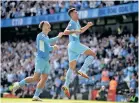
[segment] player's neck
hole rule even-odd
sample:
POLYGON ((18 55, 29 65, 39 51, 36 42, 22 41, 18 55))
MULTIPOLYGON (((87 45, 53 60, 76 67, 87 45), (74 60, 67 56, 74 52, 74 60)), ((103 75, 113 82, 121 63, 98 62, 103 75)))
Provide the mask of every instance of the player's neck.
POLYGON ((42 31, 47 37, 48 33, 47 31, 46 31, 42 31))
POLYGON ((73 21, 77 22, 79 20, 75 19, 72 18, 73 21))

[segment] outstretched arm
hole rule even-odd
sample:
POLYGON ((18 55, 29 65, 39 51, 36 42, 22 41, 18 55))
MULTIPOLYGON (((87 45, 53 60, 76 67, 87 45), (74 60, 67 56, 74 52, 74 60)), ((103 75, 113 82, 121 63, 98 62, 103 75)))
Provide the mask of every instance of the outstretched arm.
POLYGON ((59 36, 54 37, 49 39, 49 43, 52 44, 55 42, 65 34, 62 32, 61 32, 57 35, 59 36))
MULTIPOLYGON (((49 48, 48 49, 49 52, 55 50, 59 49, 58 48, 58 46, 57 45, 51 46, 48 38, 44 37, 43 37, 40 44, 41 46, 40 45, 41 52, 42 50, 44 53, 45 49, 45 48, 49 48), (46 45, 43 44, 45 43, 46 45), (47 46, 45 47, 43 46, 47 46)), ((62 33, 61 37, 63 35, 62 33)), ((60 36, 60 35, 59 34, 59 36, 60 36)))

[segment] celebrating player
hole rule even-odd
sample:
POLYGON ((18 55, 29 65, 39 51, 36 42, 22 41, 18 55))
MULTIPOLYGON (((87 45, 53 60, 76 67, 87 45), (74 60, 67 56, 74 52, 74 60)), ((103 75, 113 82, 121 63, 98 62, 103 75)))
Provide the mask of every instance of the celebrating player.
POLYGON ((80 25, 78 19, 79 21, 78 14, 75 8, 70 8, 72 9, 69 9, 68 13, 71 18, 71 19, 67 27, 64 32, 64 35, 69 35, 68 53, 69 61, 69 68, 66 74, 66 79, 65 83, 62 87, 62 88, 64 92, 67 97, 70 97, 69 86, 71 78, 72 71, 75 71, 77 61, 77 57, 78 58, 80 54, 84 54, 88 56, 85 60, 84 64, 83 65, 79 71, 77 73, 83 77, 88 78, 89 78, 87 74, 86 73, 88 70, 88 66, 91 65, 91 64, 93 60, 96 55, 91 49, 84 45, 80 43, 80 39, 79 38, 81 33, 85 32, 88 28, 90 28, 93 24, 92 22, 88 22, 86 26, 82 27, 80 25))
POLYGON ((51 46, 49 45, 54 42, 60 38, 61 38, 63 34, 62 32, 56 37, 49 39, 48 34, 51 30, 51 25, 46 21, 42 21, 41 23, 40 21, 39 27, 42 31, 42 32, 38 34, 36 39, 37 49, 37 54, 35 60, 35 71, 34 75, 26 78, 19 82, 14 83, 13 89, 14 93, 18 88, 23 86, 27 83, 38 82, 35 93, 33 97, 33 101, 41 101, 41 99, 39 97, 40 93, 41 93, 43 88, 44 88, 46 81, 48 77, 48 75, 50 72, 49 57, 50 51, 59 49, 57 45, 51 46))

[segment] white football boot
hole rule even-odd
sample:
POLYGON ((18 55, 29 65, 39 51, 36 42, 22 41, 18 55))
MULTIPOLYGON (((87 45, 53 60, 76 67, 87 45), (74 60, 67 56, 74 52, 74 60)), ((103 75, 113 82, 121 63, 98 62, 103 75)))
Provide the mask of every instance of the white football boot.
POLYGON ((39 97, 35 96, 34 96, 32 100, 33 101, 42 101, 39 97))

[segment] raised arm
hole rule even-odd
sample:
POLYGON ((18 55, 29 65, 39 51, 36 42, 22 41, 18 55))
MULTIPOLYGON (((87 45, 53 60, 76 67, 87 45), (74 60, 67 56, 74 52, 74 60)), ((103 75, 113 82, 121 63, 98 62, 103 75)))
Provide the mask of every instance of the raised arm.
POLYGON ((88 22, 86 26, 85 26, 80 29, 80 33, 83 33, 92 26, 93 26, 93 23, 92 22, 88 22))
POLYGON ((93 25, 93 23, 92 22, 88 22, 86 26, 82 27, 80 30, 74 30, 74 24, 69 24, 67 28, 65 29, 64 34, 67 35, 74 33, 79 34, 83 33, 93 25))

